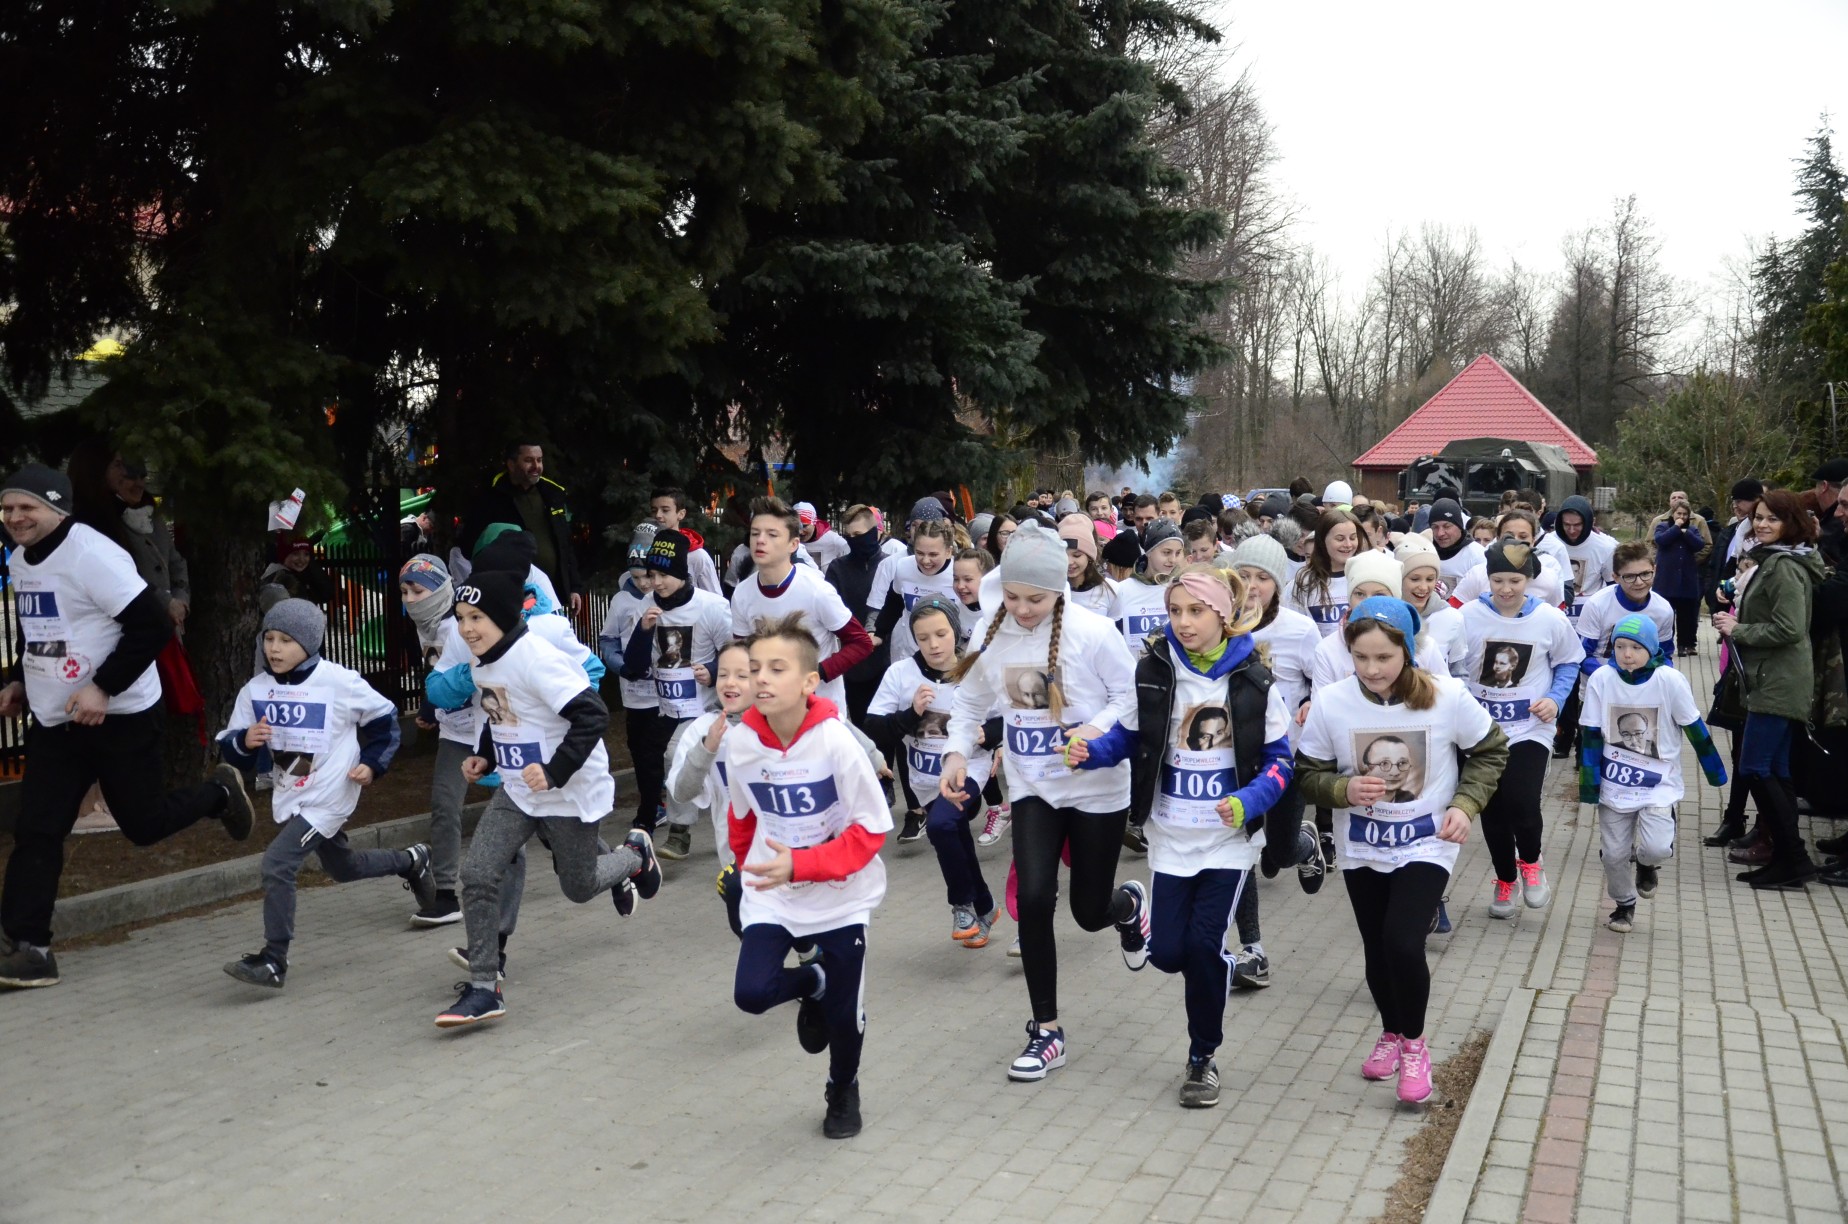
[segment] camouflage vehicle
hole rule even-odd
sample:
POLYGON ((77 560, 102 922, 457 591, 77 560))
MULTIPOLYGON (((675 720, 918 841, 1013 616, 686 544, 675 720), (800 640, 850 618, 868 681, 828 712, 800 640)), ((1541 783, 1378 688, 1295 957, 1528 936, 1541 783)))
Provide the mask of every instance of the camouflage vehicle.
POLYGON ((1503 491, 1510 489, 1538 489, 1554 509, 1567 497, 1579 492, 1580 475, 1569 461, 1564 449, 1556 445, 1497 438, 1475 438, 1452 441, 1437 455, 1421 456, 1399 474, 1400 503, 1427 503, 1440 497, 1458 498, 1469 515, 1488 515, 1497 508, 1503 491))

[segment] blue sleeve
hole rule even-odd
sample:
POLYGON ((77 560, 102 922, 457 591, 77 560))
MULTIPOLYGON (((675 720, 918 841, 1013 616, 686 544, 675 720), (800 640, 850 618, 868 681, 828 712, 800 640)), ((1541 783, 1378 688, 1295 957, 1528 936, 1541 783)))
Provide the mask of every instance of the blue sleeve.
POLYGON ((623 644, 620 638, 601 636, 597 640, 596 653, 605 666, 620 671, 623 665, 623 644))
POLYGON ((646 679, 651 671, 653 634, 651 630, 643 629, 639 621, 624 649, 620 675, 624 680, 637 681, 646 679))
POLYGON ((1553 667, 1553 683, 1546 696, 1561 708, 1570 695, 1578 677, 1578 666, 1571 663, 1563 663, 1553 667))
POLYGON ((396 710, 359 726, 358 737, 361 746, 360 764, 370 767, 376 779, 387 772, 401 741, 401 730, 396 710))
POLYGON ((266 744, 253 751, 246 748, 243 739, 245 727, 226 731, 218 739, 221 756, 226 762, 242 770, 253 770, 259 773, 269 773, 273 767, 270 751, 266 744))
POLYGON ((585 673, 593 689, 597 689, 606 673, 606 668, 602 659, 594 651, 588 653, 582 665, 585 673))
POLYGON ((1667 666, 1674 667, 1674 661, 1676 649, 1676 639, 1671 635, 1659 641, 1659 649, 1662 656, 1662 660, 1667 666))
POLYGON ((1139 743, 1138 732, 1125 728, 1119 721, 1103 734, 1087 741, 1089 756, 1079 767, 1084 769, 1111 768, 1129 758, 1139 743))
POLYGON ((474 698, 476 691, 470 665, 462 662, 444 671, 432 671, 426 680, 426 694, 432 706, 444 710, 459 710, 467 707, 474 698))
POLYGON ((1266 813, 1277 802, 1291 781, 1294 771, 1294 754, 1286 735, 1264 745, 1259 771, 1250 783, 1235 792, 1233 798, 1240 801, 1248 818, 1266 813))
POLYGON ((1578 670, 1587 676, 1591 675, 1604 663, 1598 654, 1598 643, 1592 639, 1581 636, 1580 640, 1586 656, 1578 665, 1578 670))

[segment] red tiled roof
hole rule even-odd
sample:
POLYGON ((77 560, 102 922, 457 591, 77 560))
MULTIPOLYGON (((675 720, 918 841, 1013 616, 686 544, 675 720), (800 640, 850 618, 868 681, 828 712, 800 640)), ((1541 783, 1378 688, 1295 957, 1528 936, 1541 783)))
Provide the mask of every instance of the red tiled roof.
POLYGON ((1401 468, 1424 455, 1436 455, 1452 440, 1477 437, 1495 437, 1562 446, 1574 467, 1589 468, 1598 465, 1597 453, 1575 434, 1491 356, 1481 355, 1380 441, 1352 462, 1355 468, 1401 468))

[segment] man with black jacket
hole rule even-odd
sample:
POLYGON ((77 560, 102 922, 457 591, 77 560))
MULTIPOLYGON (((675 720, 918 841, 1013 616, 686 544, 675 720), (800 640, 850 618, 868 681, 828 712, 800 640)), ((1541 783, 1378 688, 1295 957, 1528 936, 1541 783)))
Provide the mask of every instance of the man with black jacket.
POLYGON ((27 735, 20 809, 0 903, 0 988, 55 986, 60 979, 51 946, 53 909, 63 864, 63 843, 77 819, 80 800, 97 783, 122 832, 136 845, 152 845, 202 819, 220 819, 235 841, 249 837, 254 813, 239 772, 221 764, 209 783, 150 797, 147 782, 161 775, 162 689, 153 661, 172 635, 172 621, 126 551, 69 516, 73 501, 69 478, 44 466, 30 465, 8 477, 0 491, 0 516, 17 547, 9 563, 21 633, 13 653, 18 670, 0 685, 0 717, 12 717, 29 707, 35 719, 27 735))
POLYGON ((479 535, 492 523, 511 523, 530 533, 538 544, 537 567, 550 578, 561 602, 575 616, 581 608, 583 587, 570 539, 571 519, 563 486, 545 476, 543 448, 537 443, 516 440, 505 449, 505 471, 496 474, 476 497, 464 518, 457 544, 465 555, 472 555, 479 535))

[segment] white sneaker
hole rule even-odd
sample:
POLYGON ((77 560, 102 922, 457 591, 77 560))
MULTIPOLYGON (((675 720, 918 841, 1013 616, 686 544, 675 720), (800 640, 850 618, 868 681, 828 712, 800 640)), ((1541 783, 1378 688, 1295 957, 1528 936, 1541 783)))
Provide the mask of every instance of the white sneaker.
POLYGON ((1022 954, 1021 949, 1020 937, 1016 935, 1011 943, 1007 953, 1008 957, 1013 958, 1020 958, 1022 954))
POLYGON ((1521 884, 1524 902, 1527 907, 1537 909, 1546 906, 1550 898, 1550 887, 1546 879, 1542 863, 1538 861, 1531 863, 1517 861, 1517 871, 1521 884))
POLYGON ((976 843, 981 846, 990 846, 1001 840, 1008 832, 1011 825, 1011 804, 1003 804, 998 806, 992 806, 987 809, 984 825, 981 832, 976 837, 976 843))

